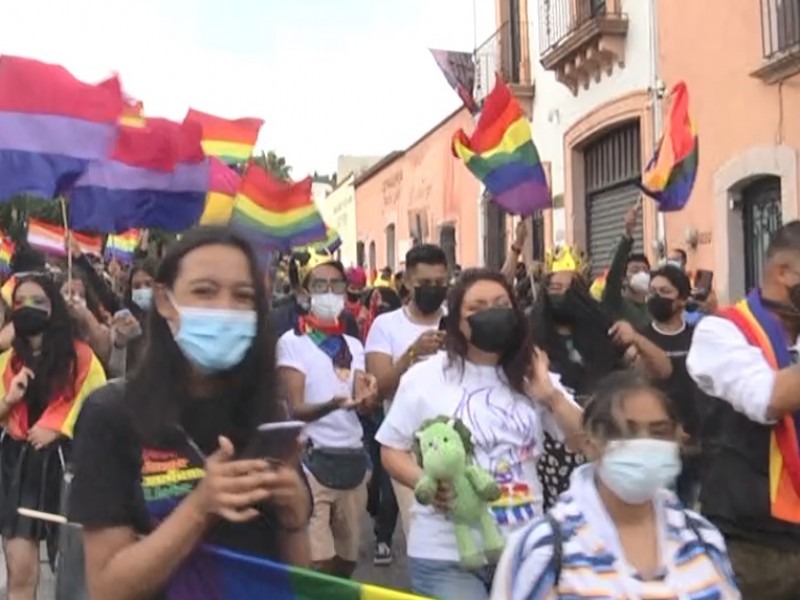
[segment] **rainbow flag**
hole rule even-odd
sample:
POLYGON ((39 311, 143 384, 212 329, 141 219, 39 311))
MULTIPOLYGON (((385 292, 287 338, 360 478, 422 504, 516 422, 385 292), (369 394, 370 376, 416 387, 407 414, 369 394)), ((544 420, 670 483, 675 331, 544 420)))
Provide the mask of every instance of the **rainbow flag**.
POLYGON ((107 259, 114 259, 123 263, 132 263, 142 235, 138 229, 132 229, 120 234, 112 234, 107 237, 103 256, 107 259))
POLYGON ((606 285, 608 273, 608 268, 603 273, 597 276, 593 281, 590 287, 590 294, 595 300, 600 301, 602 298, 606 285))
POLYGON ((6 276, 10 273, 11 267, 11 262, 14 252, 14 245, 12 240, 4 235, 0 234, 3 237, 0 240, 0 274, 6 276))
POLYGON ((292 247, 308 245, 326 239, 326 226, 311 197, 312 178, 309 177, 299 182, 287 182, 279 181, 262 169, 251 163, 246 170, 235 199, 230 224, 249 239, 258 253, 270 251, 281 251, 290 252, 292 247))
POLYGON ((186 120, 198 123, 202 129, 202 146, 207 156, 218 158, 228 165, 246 162, 249 160, 264 120, 253 118, 244 118, 236 120, 229 120, 192 109, 187 112, 186 120))
POLYGON ((234 199, 242 178, 237 172, 215 157, 209 157, 209 182, 205 208, 200 220, 200 224, 225 224, 229 222, 233 208, 234 199))
POLYGON ((680 82, 675 85, 670 94, 672 101, 669 115, 662 136, 650 161, 647 165, 642 176, 641 187, 642 191, 657 202, 660 211, 664 212, 681 210, 689 201, 696 178, 699 158, 698 137, 689 113, 689 96, 685 82, 680 82))
MULTIPOLYGON (((50 224, 36 219, 30 218, 28 222, 27 240, 29 245, 42 253, 53 256, 66 256, 65 242, 66 238, 66 232, 62 226, 50 224)), ((84 254, 102 255, 102 237, 71 232, 84 254)))
POLYGON ((268 598, 272 600, 425 600, 424 598, 396 590, 388 589, 330 576, 314 571, 272 562, 268 560, 213 547, 201 547, 179 570, 173 578, 168 593, 169 600, 249 600, 257 598, 268 598))
POLYGON ((63 67, 3 54, 0 58, 0 201, 5 201, 20 193, 29 193, 51 199, 71 187, 92 161, 105 158, 113 146, 118 130, 117 124, 123 107, 123 99, 119 80, 115 77, 94 86, 78 81, 63 67))
MULTIPOLYGON (((797 524, 800 522, 800 439, 797 435, 800 431, 800 410, 791 415, 785 415, 773 428, 770 438, 769 465, 769 490, 771 513, 774 518, 797 524)), ((760 349, 765 359, 773 369, 778 370, 790 366, 792 361, 782 324, 763 306, 760 289, 754 289, 747 297, 734 306, 721 310, 719 315, 733 322, 751 345, 760 349)))
POLYGON ((496 204, 511 214, 526 217, 536 211, 552 206, 552 199, 545 173, 532 137, 531 127, 520 106, 510 90, 498 74, 494 89, 486 98, 474 132, 470 138, 462 129, 455 133, 452 144, 454 153, 461 158, 473 175, 482 182, 496 204))
POLYGON ((119 140, 108 160, 94 161, 70 192, 69 221, 71 229, 116 233, 135 228, 155 228, 171 231, 182 231, 196 224, 199 220, 204 208, 209 178, 209 165, 201 146, 201 129, 193 122, 175 123, 164 119, 148 118, 146 128, 121 128, 119 140))
MULTIPOLYGON (((59 432, 66 437, 72 438, 76 421, 85 400, 91 393, 106 383, 105 371, 100 361, 88 345, 79 341, 74 341, 76 359, 75 386, 50 397, 44 412, 36 419, 36 424, 51 430, 59 432)), ((2 423, 6 433, 16 440, 26 440, 30 428, 27 402, 19 402, 8 412, 2 423)), ((0 392, 4 396, 10 388, 14 376, 21 370, 23 363, 12 349, 0 354, 0 392)))
POLYGON ((122 113, 119 122, 120 126, 139 128, 145 127, 146 121, 144 114, 143 102, 135 100, 129 98, 125 98, 122 113))
POLYGON ((326 235, 325 239, 311 244, 312 248, 319 251, 322 250, 332 254, 341 247, 342 241, 336 229, 333 228, 326 225, 326 235))

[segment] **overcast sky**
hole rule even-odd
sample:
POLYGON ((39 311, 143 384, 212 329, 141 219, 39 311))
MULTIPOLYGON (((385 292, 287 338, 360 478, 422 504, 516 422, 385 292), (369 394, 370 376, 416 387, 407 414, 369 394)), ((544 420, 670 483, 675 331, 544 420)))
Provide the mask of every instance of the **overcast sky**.
POLYGON ((338 154, 381 154, 407 146, 460 104, 428 52, 428 47, 472 51, 475 38, 480 43, 494 32, 494 0, 464 0, 136 0, 8 0, 0 4, 0 51, 62 64, 83 80, 99 80, 113 70, 120 73, 125 91, 144 102, 146 113, 180 120, 189 106, 229 118, 256 116, 266 120, 258 146, 285 154, 297 177, 315 170, 333 172, 338 154))

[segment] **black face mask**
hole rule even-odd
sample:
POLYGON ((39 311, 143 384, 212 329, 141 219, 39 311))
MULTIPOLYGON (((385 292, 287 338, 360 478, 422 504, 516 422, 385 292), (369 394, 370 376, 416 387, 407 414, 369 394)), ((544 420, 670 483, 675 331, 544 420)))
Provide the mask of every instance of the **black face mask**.
POLYGON ((414 288, 414 303, 419 310, 424 315, 431 315, 440 309, 447 295, 448 290, 447 286, 423 285, 414 288))
POLYGON ((647 307, 649 312, 656 322, 667 322, 675 313, 673 305, 674 300, 658 295, 653 295, 647 302, 647 307))
POLYGON ((497 307, 483 310, 468 317, 467 321, 471 329, 470 343, 478 349, 488 353, 503 354, 519 342, 521 327, 516 314, 513 309, 505 307, 497 307))
POLYGON ((347 298, 349 302, 354 303, 360 301, 361 295, 360 293, 356 292, 352 292, 348 291, 347 294, 347 298))
POLYGON ((574 306, 574 301, 569 289, 566 293, 560 294, 548 294, 552 317, 554 321, 559 324, 568 324, 573 322, 576 318, 576 312, 574 306))
POLYGON ((41 334, 45 329, 49 321, 49 315, 46 311, 33 307, 26 306, 13 311, 11 320, 14 327, 15 335, 22 337, 29 337, 41 334))

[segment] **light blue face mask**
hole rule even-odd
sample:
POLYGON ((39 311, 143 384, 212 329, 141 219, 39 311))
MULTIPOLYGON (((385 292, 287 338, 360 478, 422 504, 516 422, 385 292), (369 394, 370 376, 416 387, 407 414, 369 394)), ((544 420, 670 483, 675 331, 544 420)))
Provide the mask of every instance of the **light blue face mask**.
POLYGON ((151 308, 153 299, 153 288, 139 288, 131 291, 131 301, 144 311, 147 311, 151 308))
POLYGON ((180 317, 178 329, 175 335, 176 342, 186 358, 201 371, 208 373, 216 373, 229 370, 241 363, 252 344, 257 328, 257 313, 253 310, 237 310, 210 308, 177 307, 180 317))
POLYGON ((673 484, 681 469, 681 463, 678 444, 672 441, 642 438, 610 442, 597 467, 598 474, 602 482, 619 498, 629 504, 641 504, 653 499, 659 489, 668 488, 673 484))

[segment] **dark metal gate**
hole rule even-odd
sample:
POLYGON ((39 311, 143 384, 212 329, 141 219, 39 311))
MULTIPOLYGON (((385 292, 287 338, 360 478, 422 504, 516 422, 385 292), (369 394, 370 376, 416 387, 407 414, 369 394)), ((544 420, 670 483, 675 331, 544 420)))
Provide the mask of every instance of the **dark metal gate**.
POLYGON ((782 224, 781 182, 778 176, 764 176, 747 185, 742 191, 742 210, 744 233, 745 279, 746 289, 749 290, 759 285, 761 281, 763 266, 768 246, 773 234, 782 224))
POLYGON ((545 250, 546 246, 545 241, 544 215, 542 211, 537 211, 531 216, 530 229, 531 251, 531 259, 537 261, 544 261, 545 257, 545 250))
POLYGON ((506 212, 490 200, 490 195, 485 192, 482 201, 483 207, 484 229, 484 260, 486 267, 498 270, 502 268, 508 250, 506 242, 506 212))
MULTIPOLYGON (((584 149, 586 202, 585 206, 587 246, 586 250, 592 263, 591 276, 597 275, 609 266, 615 244, 623 232, 623 221, 625 213, 638 199, 640 192, 636 185, 641 176, 641 149, 639 120, 615 128, 589 144, 584 149)), ((643 232, 640 218, 634 233, 635 244, 634 251, 641 252, 643 245, 643 232)))
POLYGON ((447 258, 448 264, 448 268, 451 273, 457 263, 456 240, 456 232, 455 227, 451 224, 441 225, 439 239, 439 243, 447 258))

